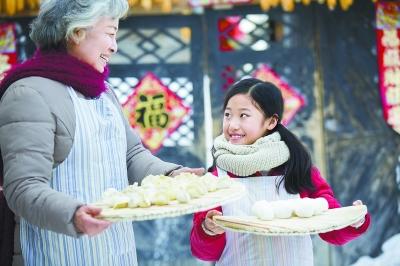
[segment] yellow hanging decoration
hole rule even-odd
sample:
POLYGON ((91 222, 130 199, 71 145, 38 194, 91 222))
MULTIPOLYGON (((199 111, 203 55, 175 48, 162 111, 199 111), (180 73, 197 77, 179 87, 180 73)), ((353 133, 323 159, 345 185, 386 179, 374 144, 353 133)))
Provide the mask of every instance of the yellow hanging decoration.
POLYGON ((30 10, 36 10, 38 9, 40 5, 40 1, 38 0, 26 0, 27 5, 30 10))
POLYGON ((189 27, 183 27, 181 28, 180 29, 180 33, 182 41, 187 44, 190 44, 191 40, 191 28, 189 27))
POLYGON ((172 10, 172 1, 170 0, 164 0, 162 1, 161 10, 166 13, 170 13, 172 10))
POLYGON ((137 1, 139 0, 128 0, 128 3, 130 7, 132 7, 139 2, 137 1))
POLYGON ((280 1, 281 0, 271 0, 269 1, 272 7, 277 7, 279 5, 280 1))
POLYGON ((16 15, 15 14, 17 10, 16 0, 15 2, 15 0, 2 0, 5 1, 4 5, 6 14, 10 16, 16 15))
MULTIPOLYGON (((301 3, 306 6, 311 4, 312 1, 314 2, 318 2, 320 4, 325 4, 325 2, 330 10, 334 10, 338 4, 338 1, 343 10, 347 10, 352 4, 353 0, 259 0, 259 2, 260 6, 263 11, 268 11, 270 8, 275 7, 280 4, 281 5, 283 10, 287 12, 291 12, 293 11, 295 7, 295 3, 301 3)), ((371 1, 375 1, 377 0, 373 0, 371 1)))
POLYGON ((292 12, 293 11, 295 6, 294 1, 295 0, 281 0, 281 5, 283 10, 288 12, 292 12))
MULTIPOLYGON (((181 10, 182 14, 185 11, 190 13, 190 7, 187 0, 127 0, 128 4, 136 13, 140 13, 140 10, 168 13, 173 12, 173 10, 181 10)), ((282 9, 287 12, 294 11, 296 3, 301 3, 306 6, 311 4, 312 2, 322 4, 326 4, 331 11, 339 5, 341 9, 345 11, 349 9, 354 0, 257 0, 252 0, 253 3, 259 3, 260 7, 263 11, 267 11, 274 7, 281 5, 282 9)), ((41 0, 0 0, 0 15, 14 16, 14 15, 24 11, 38 11, 41 0)), ((371 0, 375 4, 378 0, 371 0)), ((227 0, 218 0, 222 2, 227 0)))
POLYGON ((271 8, 271 4, 270 0, 260 0, 260 6, 263 11, 267 11, 271 8))
POLYGON ((344 9, 344 11, 348 10, 349 7, 347 3, 349 1, 345 0, 339 0, 340 5, 343 11, 344 9))
POLYGON ((141 5, 143 8, 143 9, 147 10, 147 11, 152 9, 152 0, 141 0, 141 5))
POLYGON ((24 9, 25 4, 25 0, 15 0, 17 1, 16 4, 16 11, 19 12, 23 11, 24 9))
POLYGON ((340 0, 340 5, 342 9, 342 10, 347 11, 352 4, 354 2, 351 0, 340 0))
POLYGON ((336 5, 336 0, 327 0, 327 4, 329 9, 331 10, 335 9, 336 5))

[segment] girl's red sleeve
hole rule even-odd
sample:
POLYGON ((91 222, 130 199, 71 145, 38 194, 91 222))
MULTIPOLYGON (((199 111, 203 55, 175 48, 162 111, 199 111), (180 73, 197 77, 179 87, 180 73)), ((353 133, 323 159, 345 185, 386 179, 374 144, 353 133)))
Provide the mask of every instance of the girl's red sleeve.
MULTIPOLYGON (((301 198, 307 197, 311 198, 315 198, 322 197, 326 199, 328 203, 330 209, 342 207, 336 199, 332 190, 328 183, 322 178, 320 173, 316 167, 311 168, 311 176, 315 189, 313 190, 308 190, 300 193, 301 198)), ((346 227, 341 229, 319 234, 322 239, 327 242, 334 245, 343 245, 352 240, 356 238, 365 232, 368 228, 370 224, 371 219, 369 214, 366 214, 365 218, 365 222, 359 228, 355 228, 351 226, 346 227)))
MULTIPOLYGON (((206 211, 195 213, 193 217, 193 224, 190 236, 191 251, 194 256, 202 260, 207 261, 218 261, 225 247, 226 240, 225 233, 218 235, 214 236, 210 236, 206 234, 202 228, 201 224, 205 219, 206 215, 209 210, 206 211)), ((218 176, 216 167, 211 172, 213 175, 218 176)), ((222 207, 213 208, 222 213, 222 207)))
MULTIPOLYGON (((195 213, 193 219, 193 225, 190 237, 191 251, 194 256, 202 260, 207 261, 218 261, 225 247, 226 240, 225 233, 218 235, 214 236, 210 236, 205 233, 201 226, 202 222, 203 222, 208 211, 203 212, 195 213)), ((214 209, 222 212, 222 207, 218 207, 214 209)))

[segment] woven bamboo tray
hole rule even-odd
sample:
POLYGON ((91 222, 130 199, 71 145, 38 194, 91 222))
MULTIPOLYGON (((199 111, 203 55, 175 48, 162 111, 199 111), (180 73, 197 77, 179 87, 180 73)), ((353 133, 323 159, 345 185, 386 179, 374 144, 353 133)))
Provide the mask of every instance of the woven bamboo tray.
POLYGON ((153 205, 147 208, 127 208, 115 209, 103 206, 95 203, 94 205, 102 208, 102 212, 97 218, 114 222, 125 221, 138 221, 174 217, 210 209, 237 200, 246 194, 246 188, 240 183, 232 181, 231 187, 208 193, 199 198, 192 199, 187 203, 178 203, 177 201, 173 201, 168 205, 159 206, 153 205))
POLYGON ((293 217, 288 219, 276 219, 269 221, 263 221, 254 216, 214 216, 213 218, 216 223, 225 229, 239 232, 270 236, 283 235, 302 235, 323 233, 344 228, 362 219, 367 214, 367 208, 364 204, 357 206, 352 206, 333 209, 330 209, 322 214, 306 218, 293 217))

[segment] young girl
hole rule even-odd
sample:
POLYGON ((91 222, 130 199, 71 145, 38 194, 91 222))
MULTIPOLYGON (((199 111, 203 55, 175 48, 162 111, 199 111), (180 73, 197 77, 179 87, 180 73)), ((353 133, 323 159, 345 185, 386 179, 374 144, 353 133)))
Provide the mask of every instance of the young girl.
MULTIPOLYGON (((272 84, 255 79, 244 79, 233 85, 226 96, 224 104, 223 134, 215 139, 213 151, 214 163, 212 173, 217 176, 229 175, 245 185, 248 191, 247 196, 233 203, 204 212, 196 213, 194 217, 190 240, 193 255, 202 260, 211 261, 217 261, 217 265, 258 265, 274 265, 278 266, 291 265, 313 265, 313 251, 310 236, 277 236, 269 237, 229 231, 225 231, 211 220, 214 215, 250 215, 250 209, 255 201, 263 200, 272 201, 306 197, 313 198, 323 197, 328 202, 329 208, 337 208, 341 206, 334 196, 331 188, 321 176, 317 168, 311 165, 310 155, 296 137, 280 123, 283 112, 283 99, 280 90, 272 84)), ((342 245, 364 233, 368 229, 370 222, 370 217, 368 213, 364 218, 352 225, 342 229, 320 234, 321 238, 329 243, 336 245, 342 245)), ((360 205, 361 201, 357 200, 352 205, 360 205)))

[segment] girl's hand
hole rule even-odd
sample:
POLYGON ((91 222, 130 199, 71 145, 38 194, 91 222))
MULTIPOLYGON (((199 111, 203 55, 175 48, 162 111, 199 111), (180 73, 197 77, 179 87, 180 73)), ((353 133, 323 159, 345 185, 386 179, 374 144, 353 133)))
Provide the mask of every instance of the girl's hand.
POLYGON ((96 235, 102 232, 110 226, 111 222, 101 220, 93 218, 101 213, 101 208, 95 207, 93 206, 83 205, 75 211, 74 220, 74 224, 78 232, 92 236, 96 235))
POLYGON ((223 228, 219 226, 213 221, 212 217, 215 216, 221 216, 222 214, 222 213, 216 210, 211 210, 207 212, 206 217, 202 224, 202 227, 205 233, 212 236, 222 234, 225 232, 223 228))
MULTIPOLYGON (((351 225, 352 227, 357 228, 361 227, 364 223, 365 221, 365 217, 364 217, 355 223, 351 225)), ((361 200, 357 200, 353 202, 353 206, 363 205, 362 201, 361 200)))
POLYGON ((170 172, 169 175, 169 176, 173 177, 185 172, 192 173, 199 176, 204 175, 205 171, 205 169, 203 168, 195 168, 184 167, 177 169, 170 172))

